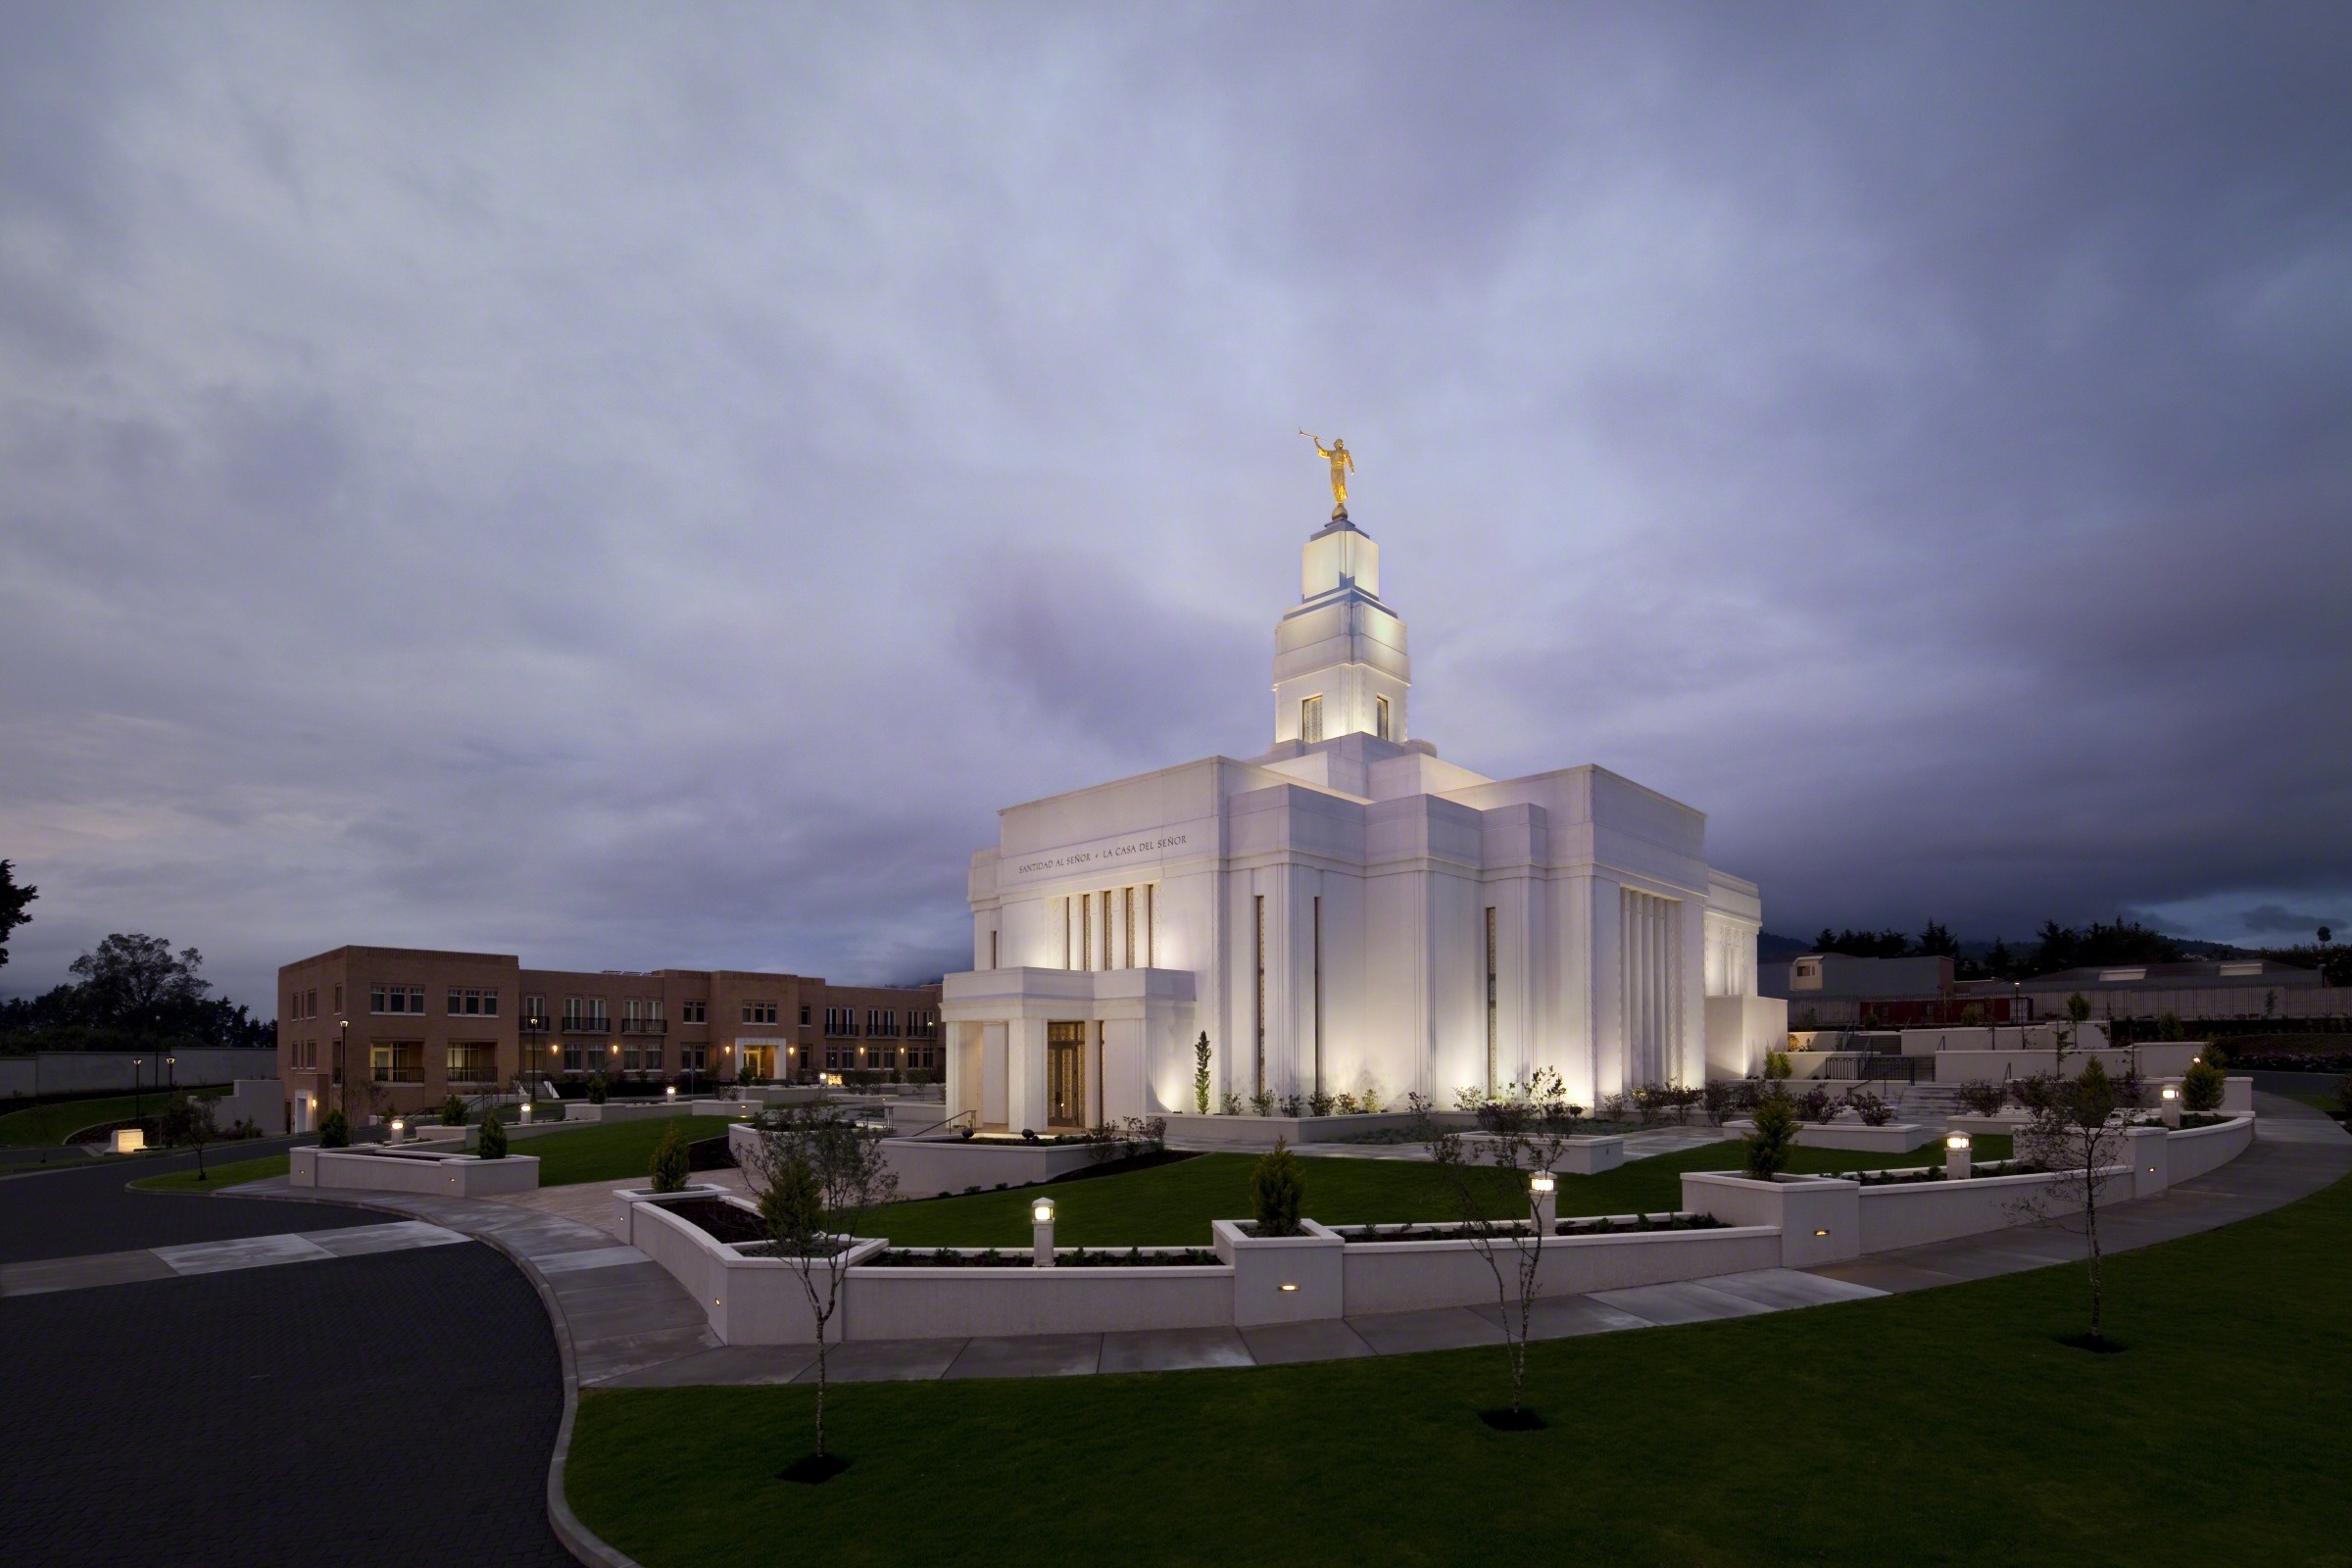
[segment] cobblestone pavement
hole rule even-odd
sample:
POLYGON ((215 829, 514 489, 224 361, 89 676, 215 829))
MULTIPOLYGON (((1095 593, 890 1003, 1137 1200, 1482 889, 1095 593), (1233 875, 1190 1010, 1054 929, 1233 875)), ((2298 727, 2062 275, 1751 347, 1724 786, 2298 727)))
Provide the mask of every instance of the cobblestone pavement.
MULTIPOLYGON (((505 1259, 479 1243, 0 1299, 0 1333, 12 1350, 0 1364, 0 1502, 9 1561, 30 1564, 570 1564, 545 1520, 545 1476, 562 1405, 558 1353, 537 1295, 505 1259)), ((262 1204, 282 1228, 285 1205, 262 1204)))

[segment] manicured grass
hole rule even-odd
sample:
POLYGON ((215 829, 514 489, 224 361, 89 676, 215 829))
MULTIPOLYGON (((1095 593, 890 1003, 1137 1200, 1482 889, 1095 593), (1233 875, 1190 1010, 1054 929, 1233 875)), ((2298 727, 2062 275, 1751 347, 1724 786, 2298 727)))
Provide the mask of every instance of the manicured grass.
POLYGON ((2352 1307, 2352 1182, 2240 1225, 2109 1259, 2109 1326, 2128 1351, 2094 1356, 2056 1343, 2084 1325, 2083 1272, 2069 1266, 1847 1305, 1542 1344, 1531 1350, 1530 1401, 1553 1423, 1545 1433, 1497 1435, 1475 1418, 1505 1396, 1498 1348, 1268 1368, 1115 1377, 836 1386, 828 1401, 834 1448, 856 1462, 821 1488, 776 1481, 776 1469, 807 1451, 813 1392, 805 1386, 585 1392, 569 1458, 568 1498, 588 1526, 651 1568, 794 1562, 874 1564, 1019 1560, 1025 1563, 1480 1563, 1962 1565, 2065 1563, 2071 1568, 2352 1563, 2340 1499, 2352 1462, 2352 1358, 2343 1354, 2352 1307))
POLYGON ((2337 1094, 2328 1093, 2295 1092, 2286 1097, 2305 1103, 2332 1116, 2340 1117, 2343 1113, 2343 1102, 2337 1094))
MULTIPOLYGON (((0 1146, 17 1147, 58 1146, 82 1128, 158 1112, 166 1102, 170 1090, 156 1087, 140 1095, 126 1095, 59 1102, 16 1111, 0 1117, 0 1146)), ((200 1098, 218 1098, 226 1091, 216 1086, 189 1091, 200 1098)))
MULTIPOLYGON (((1048 1189, 1056 1201, 1056 1242, 1065 1246, 1207 1246, 1212 1219, 1248 1217, 1252 1155, 1215 1153, 1129 1174, 1054 1184, 1048 1189)), ((1305 1214, 1327 1225, 1446 1220, 1460 1217, 1433 1167, 1422 1161, 1309 1156, 1298 1161, 1305 1171, 1305 1214)), ((1028 1188, 893 1204, 864 1229, 907 1247, 1021 1247, 1032 1240, 1027 1204, 1042 1189, 1028 1188)), ((1676 1210, 1682 1206, 1680 1176, 1686 1170, 1736 1169, 1743 1156, 1740 1143, 1726 1141, 1676 1154, 1639 1160, 1595 1177, 1559 1177, 1558 1211, 1562 1216, 1676 1210)), ((1799 1149, 1792 1169, 1818 1173, 1932 1164, 1943 1157, 1939 1144, 1902 1156, 1799 1149)), ((1525 1178, 1483 1169, 1479 1174, 1495 1213, 1517 1212, 1525 1178)), ((1978 1158, 2006 1158, 2010 1152, 2006 1138, 1979 1139, 1978 1158)))
POLYGON ((541 1160, 539 1185, 543 1188, 590 1182, 616 1182, 649 1176, 653 1152, 667 1126, 682 1125, 690 1141, 721 1134, 731 1122, 725 1117, 689 1117, 588 1126, 510 1141, 510 1153, 535 1155, 541 1160))
POLYGON ((202 1194, 240 1184, 287 1174, 289 1166, 288 1155, 281 1153, 244 1160, 208 1161, 209 1180, 199 1181, 197 1171, 193 1168, 137 1179, 126 1185, 145 1191, 202 1194))

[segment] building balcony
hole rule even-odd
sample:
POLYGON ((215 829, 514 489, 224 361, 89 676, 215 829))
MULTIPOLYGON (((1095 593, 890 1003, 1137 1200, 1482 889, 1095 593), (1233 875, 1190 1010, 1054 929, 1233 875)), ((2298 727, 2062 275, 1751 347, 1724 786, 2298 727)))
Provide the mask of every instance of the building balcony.
POLYGON ((644 1017, 632 1018, 623 1016, 619 1024, 619 1032, 623 1035, 646 1035, 661 1036, 666 1033, 666 1020, 662 1017, 644 1017))
POLYGON ((609 1035, 612 1031, 610 1017, 603 1015, 566 1015, 562 1021, 562 1032, 569 1034, 609 1035))
POLYGON ((545 1035, 553 1029, 553 1020, 545 1015, 525 1015, 519 1021, 519 1030, 525 1034, 545 1035))

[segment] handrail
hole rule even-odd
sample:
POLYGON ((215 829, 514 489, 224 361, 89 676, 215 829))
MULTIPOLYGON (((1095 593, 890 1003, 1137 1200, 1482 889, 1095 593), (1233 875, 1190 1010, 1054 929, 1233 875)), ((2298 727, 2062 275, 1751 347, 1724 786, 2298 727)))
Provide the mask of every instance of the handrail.
POLYGON ((978 1111, 974 1109, 966 1109, 912 1133, 900 1136, 914 1138, 920 1138, 932 1132, 953 1126, 969 1118, 971 1130, 977 1131, 979 1124, 977 1120, 978 1111))

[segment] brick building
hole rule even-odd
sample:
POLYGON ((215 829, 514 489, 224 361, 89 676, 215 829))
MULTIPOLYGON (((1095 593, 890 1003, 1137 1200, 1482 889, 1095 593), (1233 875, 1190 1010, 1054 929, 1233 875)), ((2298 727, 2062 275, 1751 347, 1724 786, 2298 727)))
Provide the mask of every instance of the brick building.
POLYGON ((488 1093, 524 1073, 583 1084, 593 1072, 623 1081, 704 1083, 814 1076, 824 1072, 899 1072, 927 1076, 943 1068, 938 1023, 939 987, 848 987, 806 976, 749 971, 554 971, 522 968, 515 956, 346 946, 280 968, 278 1068, 297 1129, 341 1101, 355 1117, 371 1109, 415 1111, 459 1095, 488 1093))

